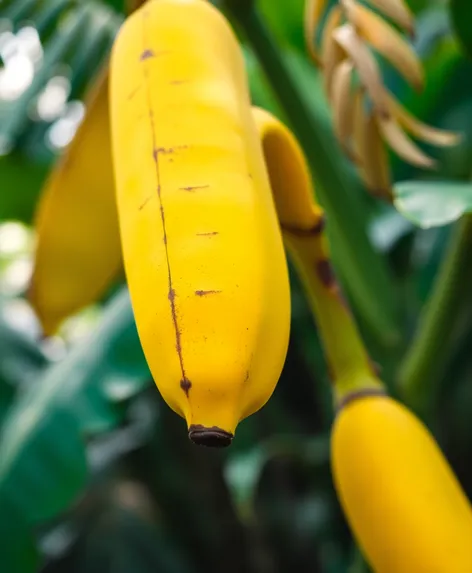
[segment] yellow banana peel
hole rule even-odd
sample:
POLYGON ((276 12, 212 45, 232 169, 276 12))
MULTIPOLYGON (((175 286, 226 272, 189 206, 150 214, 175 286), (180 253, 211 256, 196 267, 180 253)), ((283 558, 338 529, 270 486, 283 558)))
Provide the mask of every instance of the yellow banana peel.
POLYGON ((211 4, 201 0, 161 0, 147 3, 128 18, 116 38, 111 57, 111 109, 112 141, 118 211, 125 269, 135 318, 144 353, 158 388, 169 406, 186 420, 190 437, 196 444, 229 446, 239 421, 262 407, 272 394, 284 363, 288 342, 290 318, 289 281, 283 245, 255 122, 252 116, 242 54, 235 35, 222 15, 211 4))
POLYGON ((40 320, 45 336, 54 334, 64 319, 100 298, 119 274, 121 267, 120 241, 115 201, 108 110, 108 72, 104 69, 86 99, 86 115, 69 147, 57 163, 47 181, 38 204, 34 224, 37 240, 33 271, 28 297, 40 320))
POLYGON ((442 453, 425 426, 406 408, 387 396, 370 396, 356 399, 346 404, 337 415, 332 434, 332 455, 333 475, 342 506, 354 533, 365 555, 376 573, 447 573, 472 571, 472 513, 470 504, 442 453))

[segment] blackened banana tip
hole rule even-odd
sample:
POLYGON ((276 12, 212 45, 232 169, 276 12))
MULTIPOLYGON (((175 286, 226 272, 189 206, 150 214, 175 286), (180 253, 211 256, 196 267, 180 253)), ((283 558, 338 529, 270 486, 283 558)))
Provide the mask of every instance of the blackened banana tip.
POLYGON ((205 427, 201 425, 191 425, 188 432, 189 438, 194 444, 207 447, 216 448, 222 448, 230 446, 234 437, 233 434, 214 426, 212 427, 205 427))

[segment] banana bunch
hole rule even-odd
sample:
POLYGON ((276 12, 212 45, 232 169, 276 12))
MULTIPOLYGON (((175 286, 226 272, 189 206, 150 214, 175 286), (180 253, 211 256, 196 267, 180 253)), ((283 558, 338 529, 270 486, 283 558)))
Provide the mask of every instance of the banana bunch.
POLYGON ((329 260, 328 247, 324 234, 323 213, 316 202, 305 158, 296 140, 284 125, 262 110, 255 110, 277 210, 286 247, 302 280, 318 326, 332 378, 337 413, 332 431, 331 453, 334 482, 344 512, 362 550, 375 573, 444 573, 472 571, 472 510, 469 502, 440 449, 424 425, 405 407, 388 396, 369 358, 339 287, 329 260))
POLYGON ((423 88, 424 80, 421 62, 403 35, 382 17, 387 17, 404 32, 411 36, 415 33, 413 16, 403 0, 369 0, 370 4, 377 9, 378 14, 355 0, 341 0, 329 10, 322 30, 319 48, 316 39, 319 24, 325 13, 329 0, 307 0, 305 6, 305 37, 308 51, 313 61, 322 70, 325 92, 332 108, 334 129, 342 149, 358 168, 370 193, 388 201, 392 199, 391 180, 386 145, 406 162, 421 168, 434 169, 435 161, 421 150, 408 134, 424 142, 437 146, 453 146, 461 140, 457 134, 432 127, 421 122, 405 109, 390 91, 384 86, 378 64, 370 47, 387 60, 412 87, 419 91, 423 88))
MULTIPOLYGON (((115 42, 110 63, 110 90, 104 76, 72 149, 53 174, 40 207, 38 221, 60 221, 61 231, 53 241, 45 223, 40 228, 37 266, 32 290, 33 300, 50 330, 72 309, 96 297, 117 274, 122 256, 140 339, 155 382, 169 406, 187 421, 190 439, 198 445, 229 446, 240 420, 261 408, 273 392, 285 359, 289 334, 290 312, 289 285, 284 246, 302 280, 320 333, 331 375, 337 412, 331 442, 334 481, 345 514, 362 549, 376 573, 444 573, 472 571, 472 512, 468 501, 442 453, 427 429, 402 405, 388 397, 363 344, 330 262, 323 211, 317 203, 304 154, 292 133, 283 124, 261 108, 251 107, 241 52, 233 32, 221 14, 205 0, 154 0, 145 4, 126 20, 115 42), (61 284, 56 261, 69 253, 67 275, 81 281, 74 291, 66 276, 61 284), (65 291, 44 304, 49 286, 65 291), (79 212, 82 225, 72 225, 79 212), (111 123, 107 124, 109 98, 111 123), (104 205, 96 213, 96 201, 104 205)), ((351 62, 341 61, 345 74, 351 69, 351 62)), ((377 0, 379 8, 391 4, 377 0)))

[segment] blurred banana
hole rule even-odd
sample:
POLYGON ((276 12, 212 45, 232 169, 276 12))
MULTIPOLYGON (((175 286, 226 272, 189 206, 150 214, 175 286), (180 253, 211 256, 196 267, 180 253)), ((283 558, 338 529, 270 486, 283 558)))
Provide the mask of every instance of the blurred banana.
POLYGON ((305 5, 304 27, 305 41, 309 54, 314 62, 317 66, 321 66, 321 61, 316 49, 316 30, 324 11, 328 4, 328 0, 306 0, 305 5))
POLYGON ((186 419, 191 441, 208 446, 229 446, 239 421, 261 408, 272 394, 284 363, 288 342, 290 319, 289 281, 283 245, 256 127, 252 116, 242 54, 235 35, 220 12, 204 0, 159 0, 145 4, 127 19, 116 39, 111 56, 111 110, 112 142, 117 201, 125 269, 140 340, 156 384, 170 407, 186 419))
POLYGON ((384 116, 388 116, 387 104, 380 71, 377 63, 374 57, 367 47, 356 34, 354 27, 350 24, 345 24, 333 30, 332 35, 334 39, 341 47, 353 62, 362 83, 369 95, 375 108, 377 113, 384 116))
POLYGON ((360 545, 376 573, 447 573, 472 571, 472 512, 470 505, 455 476, 433 438, 423 424, 406 408, 386 395, 360 398, 347 403, 337 415, 332 433, 332 459, 334 480, 345 513, 360 545))
POLYGON ((382 13, 387 16, 411 35, 414 33, 414 18, 412 13, 406 3, 402 0, 366 0, 372 5, 378 9, 382 13))
POLYGON ((120 243, 115 202, 108 110, 108 72, 104 69, 86 99, 86 115, 64 156, 58 161, 45 185, 36 212, 34 226, 38 237, 32 277, 28 294, 29 299, 39 318, 45 335, 53 335, 64 319, 100 298, 118 275, 121 267, 120 243))
POLYGON ((373 196, 386 199, 388 201, 392 201, 391 180, 388 159, 386 151, 378 126, 375 116, 371 113, 367 113, 361 91, 356 94, 354 101, 354 126, 353 131, 354 147, 359 158, 360 164, 361 174, 369 191, 373 196))
POLYGON ((342 18, 342 12, 339 6, 335 4, 330 11, 327 17, 326 23, 323 29, 321 41, 321 54, 323 69, 324 90, 329 100, 331 97, 332 86, 331 88, 333 73, 337 66, 345 57, 345 51, 335 39, 333 36, 334 31, 340 23, 342 18))
POLYGON ((346 13, 346 16, 357 32, 365 41, 371 45, 383 56, 418 90, 422 89, 424 81, 424 75, 421 62, 413 50, 399 33, 379 16, 364 6, 353 0, 341 0, 341 3, 346 13))
POLYGON ((333 75, 332 84, 332 96, 333 118, 334 128, 336 136, 344 151, 354 162, 358 161, 351 147, 350 142, 353 130, 354 110, 354 104, 355 100, 351 90, 351 83, 353 72, 353 64, 348 60, 343 60, 336 68, 333 75))

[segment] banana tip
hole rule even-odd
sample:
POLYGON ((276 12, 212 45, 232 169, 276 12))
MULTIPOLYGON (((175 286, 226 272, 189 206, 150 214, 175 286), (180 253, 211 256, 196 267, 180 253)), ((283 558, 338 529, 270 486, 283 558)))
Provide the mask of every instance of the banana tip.
POLYGON ((211 427, 205 427, 201 425, 191 425, 188 432, 189 438, 194 444, 207 447, 220 448, 228 447, 232 442, 233 438, 233 434, 215 426, 211 427))

